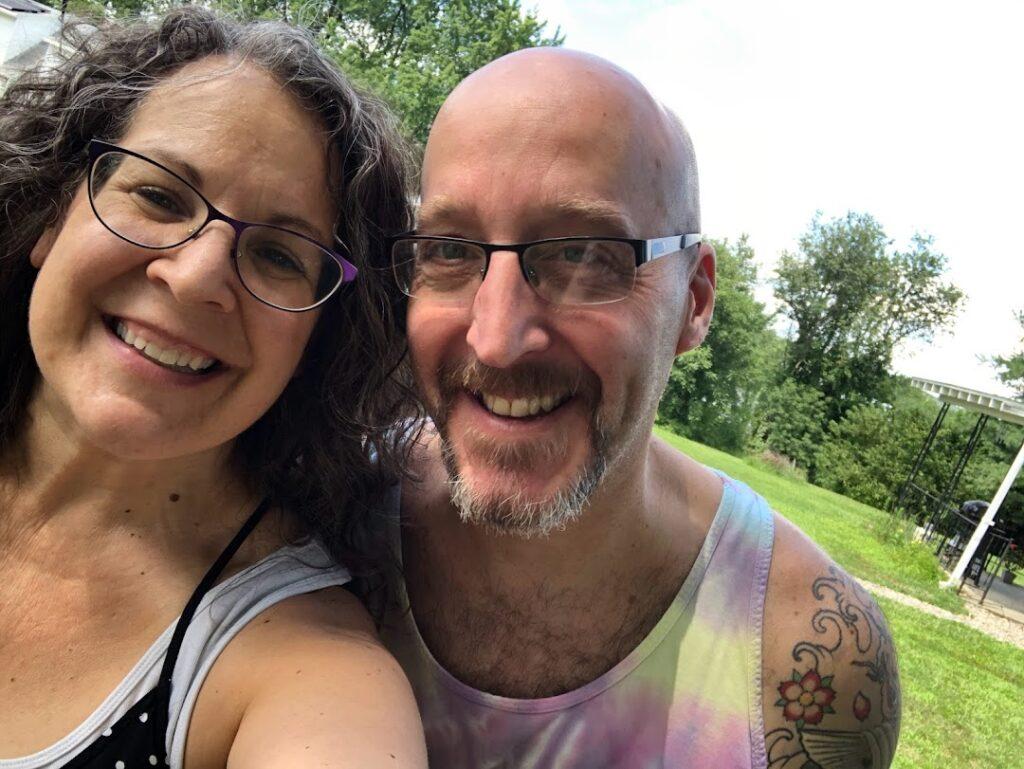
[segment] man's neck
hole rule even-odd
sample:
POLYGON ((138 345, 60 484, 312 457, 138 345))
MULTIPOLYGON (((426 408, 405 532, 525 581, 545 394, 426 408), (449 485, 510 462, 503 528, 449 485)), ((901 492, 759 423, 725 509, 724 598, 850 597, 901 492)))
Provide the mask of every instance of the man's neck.
POLYGON ((636 465, 610 477, 578 521, 548 537, 525 540, 462 523, 448 502, 443 473, 436 466, 425 482, 426 490, 408 494, 403 548, 409 594, 419 629, 435 657, 456 676, 476 687, 508 696, 533 697, 562 693, 597 678, 621 660, 647 635, 667 609, 692 566, 720 499, 721 485, 710 473, 658 441, 640 456, 636 465))

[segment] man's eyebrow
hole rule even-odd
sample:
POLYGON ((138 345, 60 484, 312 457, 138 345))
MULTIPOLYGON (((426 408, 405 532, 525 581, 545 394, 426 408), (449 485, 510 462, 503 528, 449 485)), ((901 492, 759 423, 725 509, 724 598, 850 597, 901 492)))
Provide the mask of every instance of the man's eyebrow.
POLYGON ((421 227, 425 223, 429 224, 435 221, 447 221, 457 218, 461 212, 461 206, 454 197, 446 195, 440 195, 431 198, 420 206, 416 214, 417 227, 421 227))
POLYGON ((577 197, 555 201, 545 206, 546 210, 555 216, 585 221, 589 224, 610 229, 593 234, 608 235, 636 236, 635 225, 627 213, 619 206, 605 199, 577 197))

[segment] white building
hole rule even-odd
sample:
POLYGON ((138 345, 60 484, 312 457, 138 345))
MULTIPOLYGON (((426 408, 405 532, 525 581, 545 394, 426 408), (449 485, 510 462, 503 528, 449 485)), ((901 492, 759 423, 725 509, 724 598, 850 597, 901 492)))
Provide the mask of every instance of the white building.
POLYGON ((32 0, 0 0, 0 93, 4 90, 8 82, 19 73, 34 66, 57 59, 60 49, 59 34, 61 23, 59 11, 32 0))

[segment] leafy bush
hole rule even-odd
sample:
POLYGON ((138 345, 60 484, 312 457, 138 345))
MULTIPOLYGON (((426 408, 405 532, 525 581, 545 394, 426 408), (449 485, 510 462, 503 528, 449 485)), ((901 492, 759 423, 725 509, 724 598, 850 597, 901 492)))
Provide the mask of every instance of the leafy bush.
POLYGON ((930 424, 919 412, 911 410, 898 410, 876 406, 857 406, 852 409, 842 421, 830 424, 828 436, 818 452, 815 479, 819 485, 884 510, 895 491, 906 478, 917 450, 926 434, 930 424))
POLYGON ((792 459, 796 464, 805 469, 812 469, 822 440, 825 403, 823 395, 816 389, 798 383, 791 379, 786 379, 765 393, 759 406, 752 448, 756 451, 767 449, 792 459))
POLYGON ((675 361, 659 410, 659 422, 676 432, 715 447, 735 453, 741 452, 749 440, 754 411, 761 392, 774 376, 779 365, 783 341, 769 329, 770 317, 753 295, 757 280, 754 253, 744 236, 737 242, 711 241, 716 251, 717 283, 714 318, 704 344, 675 361))
MULTIPOLYGON (((904 482, 938 412, 938 403, 898 379, 894 384, 894 403, 856 406, 841 421, 831 423, 816 458, 814 481, 819 485, 876 507, 885 508, 904 482)), ((956 506, 966 499, 989 499, 998 487, 1024 435, 1021 427, 990 420, 981 437, 977 450, 967 465, 950 501, 956 506)), ((916 478, 916 484, 937 494, 944 492, 978 415, 951 408, 916 478)), ((998 519, 1013 528, 1024 522, 1024 484, 1020 481, 1007 497, 998 519)))

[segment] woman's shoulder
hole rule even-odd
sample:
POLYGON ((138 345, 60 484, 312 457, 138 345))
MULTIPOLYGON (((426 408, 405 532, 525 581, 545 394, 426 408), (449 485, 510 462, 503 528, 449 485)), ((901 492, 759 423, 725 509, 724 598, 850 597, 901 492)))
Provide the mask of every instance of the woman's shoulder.
POLYGON ((256 769, 294 766, 300 757, 303 765, 334 767, 426 767, 422 731, 412 691, 400 667, 379 641, 371 618, 358 599, 343 587, 329 587, 283 599, 258 615, 229 643, 205 681, 193 714, 186 753, 186 767, 223 766, 230 754, 232 763, 256 769), (288 735, 303 735, 297 742, 288 735))

